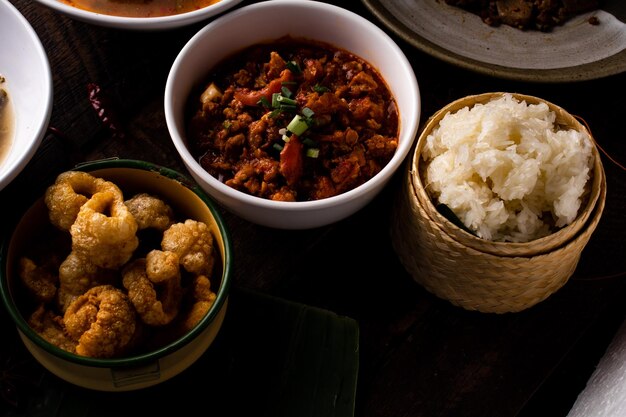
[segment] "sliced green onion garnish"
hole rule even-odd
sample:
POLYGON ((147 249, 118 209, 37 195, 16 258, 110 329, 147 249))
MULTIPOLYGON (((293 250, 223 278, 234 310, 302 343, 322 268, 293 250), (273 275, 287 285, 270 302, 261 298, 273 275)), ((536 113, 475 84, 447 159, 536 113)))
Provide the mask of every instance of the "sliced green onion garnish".
POLYGON ((303 117, 299 115, 295 115, 291 122, 288 124, 287 129, 288 130, 293 133, 299 136, 303 133, 308 129, 308 125, 306 121, 303 117))
POLYGON ((293 94, 291 90, 284 86, 284 83, 283 86, 281 88, 281 93, 284 97, 291 98, 293 94))
POLYGON ((315 115, 314 111, 307 107, 304 107, 302 110, 302 114, 304 117, 305 121, 309 126, 313 124, 314 122, 313 116, 315 115))
POLYGON ((304 117, 309 118, 313 117, 315 113, 310 108, 306 107, 305 106, 302 110, 302 113, 304 117))
POLYGON ((297 62, 293 61, 290 61, 286 62, 286 68, 288 69, 295 74, 300 74, 301 72, 301 70, 297 62))
POLYGON ((307 147, 313 148, 317 147, 317 143, 313 140, 309 138, 304 138, 302 141, 303 145, 307 147))
POLYGON ((330 89, 322 85, 316 84, 317 85, 313 86, 313 90, 318 93, 321 93, 330 91, 330 89))
POLYGON ((289 131, 285 128, 283 128, 279 130, 279 133, 282 134, 282 138, 284 142, 288 142, 290 141, 290 137, 293 133, 289 131))
POLYGON ((284 111, 293 112, 297 110, 297 102, 290 98, 284 96, 279 93, 272 93, 272 100, 271 107, 279 111, 284 111))
POLYGON ((296 105, 288 104, 281 104, 277 107, 280 111, 284 111, 293 112, 297 110, 297 106, 296 105))
POLYGON ((269 102, 267 98, 264 96, 263 97, 262 96, 256 104, 264 107, 269 108, 271 107, 269 102))
POLYGON ((283 105, 294 105, 294 107, 297 103, 296 101, 290 98, 286 97, 282 95, 278 95, 276 98, 277 102, 283 105))
POLYGON ((282 112, 280 109, 274 109, 269 115, 269 117, 274 118, 278 117, 282 112))
POLYGON ((307 148, 305 152, 305 154, 307 157, 316 158, 319 156, 319 149, 315 148, 307 148))
POLYGON ((279 99, 279 97, 282 95, 279 93, 273 93, 272 96, 271 108, 277 108, 280 106, 279 99))
POLYGON ((275 143, 272 145, 274 149, 278 151, 282 151, 282 150, 284 147, 279 143, 275 143))

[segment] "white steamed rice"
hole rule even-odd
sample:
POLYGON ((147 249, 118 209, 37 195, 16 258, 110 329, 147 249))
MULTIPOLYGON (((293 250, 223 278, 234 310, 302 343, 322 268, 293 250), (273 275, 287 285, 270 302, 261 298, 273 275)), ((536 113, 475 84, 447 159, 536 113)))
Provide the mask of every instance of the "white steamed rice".
POLYGON ((531 104, 518 100, 509 93, 487 103, 463 108, 454 113, 448 113, 426 139, 422 154, 426 167, 422 175, 427 189, 436 202, 447 205, 464 224, 481 238, 497 241, 524 242, 539 238, 571 223, 576 217, 583 200, 593 163, 592 140, 586 132, 561 129, 554 125, 556 116, 545 103, 531 104))

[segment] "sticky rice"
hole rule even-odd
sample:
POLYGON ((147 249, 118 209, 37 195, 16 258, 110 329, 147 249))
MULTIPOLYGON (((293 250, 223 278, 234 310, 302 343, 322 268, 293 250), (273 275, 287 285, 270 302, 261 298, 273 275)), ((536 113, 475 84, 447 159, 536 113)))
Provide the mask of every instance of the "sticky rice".
POLYGON ((588 192, 593 163, 593 144, 588 132, 564 128, 555 124, 556 116, 545 103, 531 104, 518 100, 509 93, 487 103, 462 108, 454 113, 448 113, 426 139, 422 154, 424 162, 422 176, 427 190, 435 203, 447 205, 465 226, 481 238, 497 241, 524 242, 545 236, 569 224, 575 219, 588 192))

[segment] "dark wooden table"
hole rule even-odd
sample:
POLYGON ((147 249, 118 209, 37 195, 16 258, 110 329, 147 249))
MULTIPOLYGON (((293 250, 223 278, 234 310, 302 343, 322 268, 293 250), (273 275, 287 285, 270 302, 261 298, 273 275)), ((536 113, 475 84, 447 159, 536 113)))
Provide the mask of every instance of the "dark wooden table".
MULTIPOLYGON (((534 307, 516 314, 493 315, 463 310, 433 296, 414 282, 401 266, 389 242, 390 201, 400 181, 396 178, 373 203, 348 219, 328 227, 303 231, 280 231, 254 225, 223 211, 233 238, 236 263, 234 286, 322 308, 357 320, 360 332, 360 359, 355 409, 355 416, 435 416, 498 417, 565 416, 626 314, 625 246, 626 172, 603 155, 608 185, 607 205, 602 219, 584 252, 575 274, 560 291, 534 307)), ((181 48, 206 22, 181 29, 158 32, 133 32, 97 27, 69 19, 28 0, 10 0, 32 24, 48 53, 54 81, 54 103, 49 134, 25 172, 0 195, 4 214, 3 233, 22 207, 18 193, 35 193, 58 173, 80 162, 111 157, 142 159, 186 172, 168 136, 163 111, 163 92, 170 66, 181 48), (89 101, 89 84, 100 86, 100 96, 124 133, 116 136, 101 120, 89 101)), ((626 162, 626 129, 624 104, 626 73, 591 81, 558 84, 526 83, 494 78, 460 69, 424 54, 390 33, 403 49, 414 66, 422 97, 422 122, 442 106, 465 95, 491 91, 511 91, 542 97, 585 119, 601 147, 618 161, 626 162)), ((362 3, 345 1, 342 5, 378 23, 362 3)))

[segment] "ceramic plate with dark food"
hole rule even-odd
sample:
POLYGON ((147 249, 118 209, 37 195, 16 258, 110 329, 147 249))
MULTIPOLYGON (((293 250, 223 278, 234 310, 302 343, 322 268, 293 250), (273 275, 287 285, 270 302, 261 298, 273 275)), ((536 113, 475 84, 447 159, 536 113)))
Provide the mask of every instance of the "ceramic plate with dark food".
POLYGON ((569 16, 564 22, 542 30, 532 27, 521 29, 513 25, 502 23, 496 26, 486 23, 479 14, 454 5, 445 0, 362 0, 368 9, 387 27, 413 46, 439 59, 476 72, 507 79, 535 82, 565 82, 595 79, 617 74, 626 70, 626 2, 619 0, 601 1, 599 7, 569 16))

